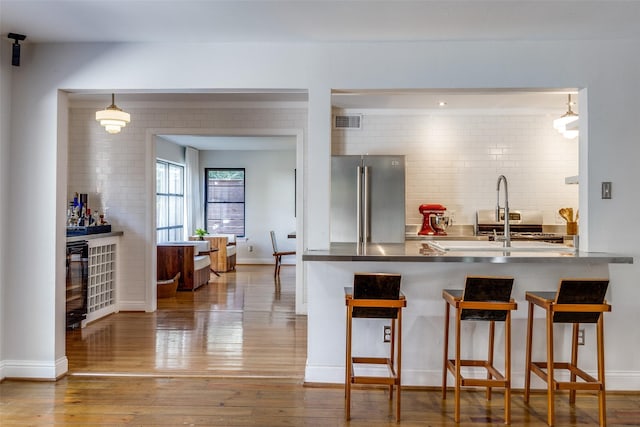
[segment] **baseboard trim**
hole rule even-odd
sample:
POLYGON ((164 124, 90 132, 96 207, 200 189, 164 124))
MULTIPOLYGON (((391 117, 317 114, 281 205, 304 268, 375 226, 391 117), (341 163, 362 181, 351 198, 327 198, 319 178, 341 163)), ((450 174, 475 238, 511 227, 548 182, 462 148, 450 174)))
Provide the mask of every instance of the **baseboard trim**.
POLYGON ((65 375, 68 370, 68 360, 66 356, 52 362, 40 361, 5 360, 1 367, 2 373, 0 378, 4 379, 18 378, 23 379, 49 381, 54 381, 65 375))
MULTIPOLYGON (((305 369, 305 375, 304 382, 308 384, 325 385, 344 384, 344 377, 345 373, 343 367, 327 366, 313 366, 307 365, 305 369)), ((607 391, 634 392, 640 391, 640 371, 624 372, 626 371, 606 371, 606 387, 607 391)), ((403 386, 414 387, 441 387, 442 377, 442 371, 431 371, 403 369, 402 374, 402 382, 403 386)), ((524 373, 512 374, 512 389, 523 389, 524 385, 524 373)), ((533 374, 532 379, 531 388, 537 390, 546 390, 546 385, 533 374)), ((453 378, 449 376, 448 383, 449 387, 453 385, 453 378)), ((593 376, 597 376, 597 372, 587 372, 593 376)))
POLYGON ((118 301, 118 307, 117 311, 141 311, 143 312, 148 311, 148 306, 145 302, 137 301, 118 301))

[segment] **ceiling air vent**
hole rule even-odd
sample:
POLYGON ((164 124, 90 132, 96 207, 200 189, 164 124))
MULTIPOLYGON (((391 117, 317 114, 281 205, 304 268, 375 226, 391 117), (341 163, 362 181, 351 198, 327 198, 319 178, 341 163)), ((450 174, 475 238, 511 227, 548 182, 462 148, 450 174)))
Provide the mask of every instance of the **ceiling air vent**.
POLYGON ((335 115, 333 122, 333 129, 362 129, 362 115, 335 115))

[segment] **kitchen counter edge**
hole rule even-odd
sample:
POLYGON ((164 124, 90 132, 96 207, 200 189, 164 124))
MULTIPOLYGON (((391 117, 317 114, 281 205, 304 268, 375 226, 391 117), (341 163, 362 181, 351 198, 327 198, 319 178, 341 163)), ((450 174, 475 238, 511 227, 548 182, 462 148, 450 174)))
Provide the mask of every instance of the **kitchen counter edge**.
POLYGON ((67 236, 66 239, 67 242, 72 242, 90 240, 98 239, 102 238, 122 236, 124 234, 123 231, 111 231, 113 232, 103 233, 89 234, 85 235, 67 236))
POLYGON ((507 254, 503 252, 496 251, 496 253, 473 251, 437 252, 439 251, 421 252, 420 247, 413 242, 408 242, 404 244, 371 244, 365 249, 358 251, 355 244, 332 244, 329 250, 308 250, 303 253, 302 261, 315 261, 364 262, 368 261, 383 262, 446 262, 469 263, 560 263, 577 264, 584 263, 633 264, 634 260, 632 256, 618 254, 598 252, 512 252, 507 254))

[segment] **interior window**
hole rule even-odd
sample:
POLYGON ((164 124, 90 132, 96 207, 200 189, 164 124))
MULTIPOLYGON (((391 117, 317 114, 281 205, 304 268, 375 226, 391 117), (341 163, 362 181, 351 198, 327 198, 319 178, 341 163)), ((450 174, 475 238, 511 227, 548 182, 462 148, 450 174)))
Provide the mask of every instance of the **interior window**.
POLYGON ((245 168, 206 168, 205 173, 205 212, 207 231, 212 234, 220 233, 231 234, 241 237, 245 235, 245 168))
POLYGON ((184 166, 177 164, 161 160, 157 160, 156 165, 156 216, 157 242, 176 241, 184 240, 184 166))

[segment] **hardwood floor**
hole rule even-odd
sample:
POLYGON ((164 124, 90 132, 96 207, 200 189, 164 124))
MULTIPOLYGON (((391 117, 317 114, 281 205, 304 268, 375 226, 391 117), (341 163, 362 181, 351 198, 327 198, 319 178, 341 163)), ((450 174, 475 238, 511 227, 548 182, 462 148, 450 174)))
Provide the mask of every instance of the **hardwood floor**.
POLYGON ((240 266, 237 272, 225 273, 218 277, 212 274, 210 284, 193 292, 178 292, 175 298, 159 299, 156 313, 119 313, 67 334, 67 352, 70 370, 73 375, 96 373, 143 373, 149 375, 157 375, 208 377, 241 376, 280 377, 302 379, 306 360, 306 316, 295 316, 295 272, 293 267, 282 268, 279 290, 274 284, 272 266, 240 266))
MULTIPOLYGON (((395 426, 393 406, 382 389, 354 389, 352 396, 352 421, 344 422, 344 389, 340 387, 316 387, 303 385, 306 356, 306 317, 294 314, 294 267, 284 266, 281 271, 281 284, 278 291, 274 285, 272 266, 252 266, 240 265, 237 272, 213 276, 209 284, 193 293, 179 292, 176 298, 160 300, 157 313, 119 313, 98 321, 83 329, 69 332, 67 340, 70 373, 55 383, 6 380, 0 384, 0 426, 182 426, 395 426)), ((453 426, 453 396, 442 402, 439 390, 404 388, 401 426, 453 426)), ((497 392, 488 404, 482 392, 466 391, 462 392, 462 426, 488 426, 503 424, 502 396, 497 392)), ((559 396, 556 401, 557 425, 598 426, 596 395, 581 392, 574 407, 568 406, 568 395, 559 396)), ((608 426, 640 425, 640 394, 608 393, 608 426)), ((546 417, 546 394, 532 394, 531 405, 525 405, 521 393, 515 392, 512 399, 512 426, 544 426, 546 417)))

